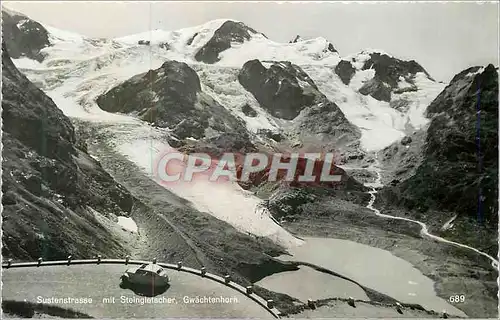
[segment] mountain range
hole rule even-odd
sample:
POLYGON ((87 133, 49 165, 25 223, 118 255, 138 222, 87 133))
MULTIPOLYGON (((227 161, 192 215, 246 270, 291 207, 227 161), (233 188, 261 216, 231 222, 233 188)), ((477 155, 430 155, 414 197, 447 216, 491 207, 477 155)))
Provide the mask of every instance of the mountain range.
POLYGON ((299 36, 287 43, 277 43, 240 21, 216 20, 194 27, 173 31, 156 30, 114 39, 95 39, 47 26, 11 10, 3 9, 2 77, 3 165, 3 256, 24 260, 40 257, 64 258, 69 254, 85 257, 94 254, 123 255, 137 249, 144 254, 189 260, 194 266, 208 265, 249 283, 272 273, 298 268, 273 259, 296 241, 278 222, 314 216, 310 204, 321 198, 365 206, 370 199, 368 183, 375 178, 374 165, 383 177, 374 206, 396 215, 422 220, 440 235, 470 245, 497 256, 498 193, 498 67, 491 64, 459 70, 449 84, 436 81, 417 61, 400 59, 380 50, 368 49, 344 57, 327 38, 304 39, 299 36), (218 156, 224 152, 248 153, 335 152, 335 164, 344 177, 338 188, 290 185, 283 182, 269 183, 259 175, 249 184, 231 187, 240 200, 228 196, 227 205, 234 205, 234 217, 216 198, 216 191, 205 185, 198 190, 162 188, 153 182, 154 161, 165 144, 186 153, 205 152, 218 156), (150 248, 130 249, 122 243, 116 231, 103 226, 103 221, 131 216, 150 237, 172 233, 172 245, 155 244, 150 248), (269 213, 266 222, 252 222, 255 216, 243 218, 243 203, 259 200, 242 195, 241 186, 261 199, 269 213), (440 228, 452 216, 453 225, 440 228), (153 195, 168 192, 165 200, 153 195), (198 194, 209 194, 213 199, 203 199, 198 194), (121 176, 126 169, 130 177, 121 176))

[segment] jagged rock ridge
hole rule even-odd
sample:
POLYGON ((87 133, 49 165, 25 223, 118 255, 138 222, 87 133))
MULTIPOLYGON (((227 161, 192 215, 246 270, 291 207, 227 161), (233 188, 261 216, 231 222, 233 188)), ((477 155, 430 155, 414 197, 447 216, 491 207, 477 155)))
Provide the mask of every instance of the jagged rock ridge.
POLYGON ((398 204, 422 211, 433 209, 452 211, 488 224, 496 224, 498 220, 498 73, 492 64, 482 69, 477 67, 468 69, 455 76, 452 81, 427 109, 428 116, 432 118, 423 148, 423 160, 413 176, 395 186, 386 188, 382 194, 389 203, 398 204))
POLYGON ((222 24, 222 26, 216 30, 213 36, 195 55, 196 60, 211 64, 219 61, 219 54, 225 50, 230 48, 232 42, 242 43, 246 40, 250 40, 251 35, 258 32, 247 26, 241 22, 237 22, 229 20, 222 24))
POLYGON ((317 140, 319 146, 327 140, 331 146, 341 141, 345 144, 359 139, 359 130, 350 123, 336 104, 328 100, 318 88, 312 79, 298 66, 287 61, 273 62, 262 62, 258 60, 252 60, 245 63, 239 73, 238 79, 242 86, 254 96, 262 108, 266 109, 273 116, 287 120, 293 120, 292 132, 300 136, 309 134, 317 140), (263 63, 270 66, 265 67, 263 63))
POLYGON ((317 87, 307 74, 299 67, 289 62, 274 62, 268 69, 258 60, 251 60, 244 64, 238 76, 238 80, 246 90, 252 93, 262 107, 269 111, 270 114, 276 117, 288 120, 292 120, 305 108, 316 104, 325 99, 324 96, 320 93, 317 87))
POLYGON ((364 95, 368 95, 380 101, 390 102, 393 94, 401 93, 407 91, 415 91, 419 89, 414 82, 416 73, 424 73, 430 80, 434 81, 424 68, 414 60, 407 61, 396 58, 384 53, 376 52, 367 52, 363 51, 357 56, 343 60, 336 66, 335 71, 345 85, 349 84, 355 73, 356 69, 353 64, 358 64, 358 59, 362 63, 361 67, 357 67, 359 71, 374 70, 374 76, 363 84, 359 89, 358 92, 364 95), (400 88, 400 82, 404 82, 408 85, 400 88))
POLYGON ((16 59, 21 57, 25 57, 39 61, 43 61, 44 57, 40 50, 50 45, 50 43, 47 30, 39 23, 23 15, 2 8, 2 34, 9 54, 12 58, 16 59))

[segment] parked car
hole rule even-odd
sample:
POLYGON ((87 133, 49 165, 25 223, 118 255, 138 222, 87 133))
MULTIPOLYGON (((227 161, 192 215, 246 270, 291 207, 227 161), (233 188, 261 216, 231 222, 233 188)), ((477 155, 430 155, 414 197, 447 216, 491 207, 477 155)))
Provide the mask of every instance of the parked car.
POLYGON ((139 267, 131 268, 127 269, 121 277, 122 282, 128 285, 142 285, 155 286, 159 287, 166 286, 169 282, 169 278, 165 270, 160 266, 156 264, 144 264, 139 267))

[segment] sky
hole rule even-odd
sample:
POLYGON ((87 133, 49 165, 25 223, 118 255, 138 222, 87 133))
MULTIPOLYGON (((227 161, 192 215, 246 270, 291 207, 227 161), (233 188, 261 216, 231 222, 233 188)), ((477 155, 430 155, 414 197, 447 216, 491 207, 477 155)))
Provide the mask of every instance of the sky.
POLYGON ((380 49, 402 59, 413 59, 420 63, 436 80, 448 82, 457 73, 471 66, 492 63, 498 67, 499 32, 499 4, 470 2, 454 3, 415 3, 329 2, 310 2, 306 3, 278 2, 125 2, 96 1, 92 2, 67 1, 63 2, 7 1, 2 5, 27 15, 33 19, 60 29, 76 32, 87 36, 113 38, 156 29, 174 30, 201 24, 214 19, 232 19, 241 21, 277 42, 288 42, 298 34, 305 38, 323 37, 329 40, 343 57, 367 48, 380 49))

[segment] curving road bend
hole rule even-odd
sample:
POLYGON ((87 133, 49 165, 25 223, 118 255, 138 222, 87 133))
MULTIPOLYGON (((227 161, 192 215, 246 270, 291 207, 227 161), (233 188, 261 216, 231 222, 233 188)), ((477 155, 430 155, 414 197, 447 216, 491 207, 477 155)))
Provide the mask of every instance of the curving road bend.
POLYGON ((373 207, 373 205, 376 199, 376 194, 378 193, 377 188, 382 187, 381 178, 381 171, 377 157, 375 157, 375 163, 370 166, 368 170, 376 172, 377 177, 374 183, 367 183, 364 185, 373 189, 368 193, 372 196, 370 200, 366 207, 374 212, 377 216, 390 219, 402 220, 414 223, 419 224, 421 228, 421 234, 426 236, 437 241, 453 245, 459 247, 468 249, 473 251, 491 260, 491 264, 494 269, 499 270, 499 261, 487 254, 475 248, 439 237, 430 233, 426 224, 420 221, 402 217, 394 216, 383 214, 377 209, 373 207))
POLYGON ((92 299, 92 303, 50 303, 50 304, 79 311, 98 318, 132 317, 137 318, 207 317, 228 318, 273 318, 268 311, 243 294, 220 283, 192 274, 175 270, 167 270, 172 285, 164 293, 154 297, 158 301, 150 303, 139 300, 145 298, 128 289, 123 289, 119 286, 121 274, 130 266, 106 264, 96 265, 51 266, 3 269, 3 277, 2 300, 28 301, 37 303, 39 299, 64 298, 92 299), (196 296, 201 298, 206 297, 218 298, 215 302, 209 303, 196 300, 196 296), (183 300, 191 297, 191 301, 183 300))

